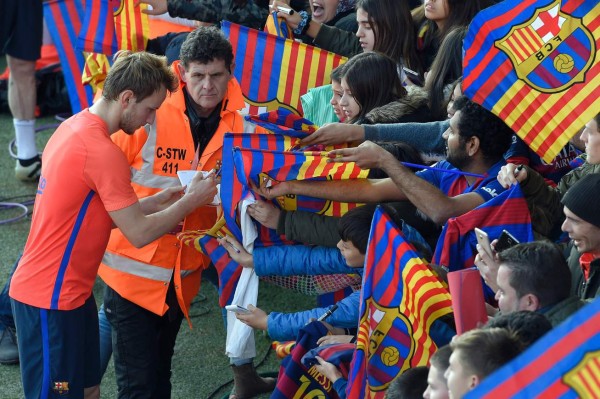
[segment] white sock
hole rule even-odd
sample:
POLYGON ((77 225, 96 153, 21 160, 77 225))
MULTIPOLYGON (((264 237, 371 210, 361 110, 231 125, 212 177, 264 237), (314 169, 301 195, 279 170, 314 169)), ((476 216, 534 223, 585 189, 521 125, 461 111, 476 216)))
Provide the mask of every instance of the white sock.
POLYGON ((25 120, 13 119, 13 123, 15 131, 17 151, 17 158, 23 160, 31 159, 38 155, 38 153, 35 138, 35 120, 25 120))

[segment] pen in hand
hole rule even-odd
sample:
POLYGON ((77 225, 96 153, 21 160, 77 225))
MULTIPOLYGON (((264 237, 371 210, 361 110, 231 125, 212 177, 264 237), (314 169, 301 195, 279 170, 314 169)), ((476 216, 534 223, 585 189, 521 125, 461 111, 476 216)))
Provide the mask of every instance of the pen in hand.
MULTIPOLYGON (((226 242, 236 253, 240 253, 240 250, 235 246, 233 244, 226 240, 226 242)), ((226 238, 220 233, 217 233, 217 237, 220 239, 226 238)))
POLYGON ((332 315, 335 310, 337 310, 338 306, 339 305, 335 304, 330 308, 322 315, 316 320, 319 321, 325 321, 328 317, 332 315))

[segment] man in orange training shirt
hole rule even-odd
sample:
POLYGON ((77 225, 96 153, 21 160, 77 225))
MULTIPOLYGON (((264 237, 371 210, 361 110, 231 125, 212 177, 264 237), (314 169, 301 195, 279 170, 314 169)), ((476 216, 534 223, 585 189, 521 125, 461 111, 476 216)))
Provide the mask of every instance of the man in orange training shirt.
POLYGON ((197 175, 182 196, 180 187, 171 188, 139 201, 130 184, 130 169, 124 154, 110 139, 110 135, 120 130, 131 134, 142 125, 153 123, 156 112, 168 93, 177 90, 178 82, 164 58, 149 54, 124 52, 115 62, 106 79, 102 96, 94 105, 63 122, 50 139, 44 151, 42 170, 34 209, 31 229, 22 258, 14 274, 10 289, 19 345, 22 381, 26 397, 46 397, 68 394, 72 397, 98 398, 100 377, 97 311, 92 289, 98 268, 112 228, 116 225, 135 246, 141 247, 170 231, 188 214, 198 207, 210 203, 216 193, 216 182, 212 176, 205 179, 197 175))

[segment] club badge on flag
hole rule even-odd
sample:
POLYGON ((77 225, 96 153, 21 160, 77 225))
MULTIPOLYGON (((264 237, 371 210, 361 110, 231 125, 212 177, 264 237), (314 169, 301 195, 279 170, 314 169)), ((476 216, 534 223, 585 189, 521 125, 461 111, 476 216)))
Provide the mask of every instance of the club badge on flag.
POLYGON ((431 355, 435 352, 437 346, 432 337, 434 332, 442 330, 439 319, 451 313, 451 299, 447 289, 413 248, 406 240, 401 231, 379 206, 373 218, 367 251, 361 299, 360 318, 356 350, 352 363, 347 395, 353 398, 382 398, 390 382, 397 376, 409 368, 427 364, 431 355))
POLYGON ((499 116, 546 162, 550 162, 579 130, 596 115, 600 106, 600 59, 596 50, 600 44, 600 4, 596 1, 566 0, 506 0, 479 13, 472 22, 464 44, 464 73, 463 90, 467 96, 499 116))
POLYGON ((588 28, 583 25, 580 18, 575 18, 560 11, 559 4, 553 3, 544 8, 537 9, 533 17, 522 24, 513 27, 507 35, 496 42, 496 46, 508 55, 519 78, 538 91, 552 93, 566 89, 585 80, 585 74, 589 69, 593 61, 592 52, 594 45, 594 38, 588 28))

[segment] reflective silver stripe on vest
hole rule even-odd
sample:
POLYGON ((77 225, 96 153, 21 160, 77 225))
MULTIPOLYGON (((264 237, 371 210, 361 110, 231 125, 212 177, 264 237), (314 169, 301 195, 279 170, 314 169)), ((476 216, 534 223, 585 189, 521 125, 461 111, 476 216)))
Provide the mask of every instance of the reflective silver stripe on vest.
POLYGON ((160 189, 164 189, 175 186, 180 185, 180 181, 177 177, 163 176, 159 176, 152 174, 147 174, 132 167, 131 168, 131 181, 145 187, 160 189))
MULTIPOLYGON (((144 127, 148 136, 145 144, 142 149, 142 165, 140 170, 131 167, 131 181, 142 186, 159 189, 163 189, 176 186, 180 184, 178 177, 164 176, 154 175, 154 169, 155 153, 157 137, 156 130, 156 120, 152 125, 148 124, 144 127)), ((255 131, 256 125, 242 117, 243 127, 243 132, 247 133, 251 133, 255 131)), ((239 114, 235 117, 241 117, 239 114)))
POLYGON ((170 282, 173 270, 155 266, 141 262, 109 252, 105 252, 103 259, 103 263, 112 269, 133 275, 153 280, 164 282, 170 282))
MULTIPOLYGON (((170 282, 173 270, 155 266, 141 262, 109 252, 105 252, 103 259, 103 263, 110 268, 129 274, 157 281, 166 282, 170 282)), ((181 270, 180 274, 183 279, 194 272, 193 270, 181 270)))
POLYGON ((156 121, 151 125, 148 124, 144 127, 148 135, 148 137, 142 149, 142 165, 140 170, 131 167, 131 181, 142 186, 159 189, 163 189, 179 185, 180 184, 179 179, 175 176, 159 176, 154 174, 154 156, 156 145, 157 136, 156 135, 156 121))

